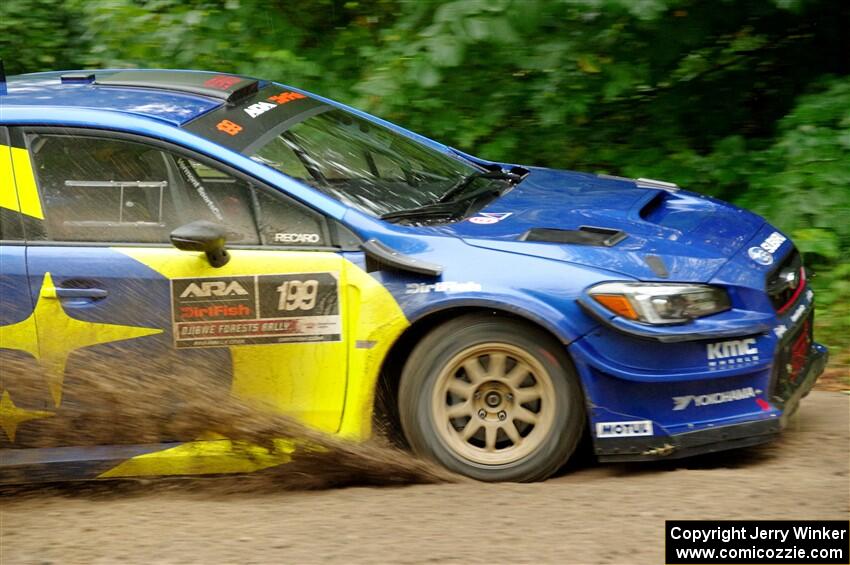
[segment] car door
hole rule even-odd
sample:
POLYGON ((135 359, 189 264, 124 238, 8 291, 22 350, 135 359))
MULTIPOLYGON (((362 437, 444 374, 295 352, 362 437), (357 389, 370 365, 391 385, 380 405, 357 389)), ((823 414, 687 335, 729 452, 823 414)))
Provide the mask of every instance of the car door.
POLYGON ((13 447, 20 426, 26 422, 48 417, 51 413, 43 410, 44 398, 33 392, 19 377, 29 375, 35 368, 38 347, 31 299, 28 289, 26 265, 26 250, 23 235, 24 218, 38 221, 42 216, 40 208, 32 202, 25 202, 22 206, 17 193, 12 164, 13 158, 20 158, 20 150, 11 148, 7 129, 0 126, 0 449, 13 447))
POLYGON ((156 141, 120 134, 67 129, 30 128, 13 130, 13 142, 27 151, 15 163, 15 174, 33 178, 31 189, 43 209, 43 220, 26 225, 29 290, 37 327, 42 384, 48 395, 44 408, 60 416, 66 411, 72 432, 63 437, 64 444, 129 444, 196 441, 210 422, 184 422, 180 419, 204 413, 215 424, 215 412, 230 395, 257 406, 294 416, 312 426, 332 433, 339 428, 346 385, 345 271, 343 258, 331 248, 327 223, 321 215, 204 157, 156 141), (227 228, 230 262, 219 268, 213 267, 203 253, 180 251, 169 244, 169 234, 176 228, 202 219, 227 228))

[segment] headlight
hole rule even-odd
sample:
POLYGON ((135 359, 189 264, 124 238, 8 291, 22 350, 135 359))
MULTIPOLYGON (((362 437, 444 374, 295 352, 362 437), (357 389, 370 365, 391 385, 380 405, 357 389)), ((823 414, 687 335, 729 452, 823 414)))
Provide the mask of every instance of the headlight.
POLYGON ((618 315, 628 319, 651 324, 670 324, 686 322, 690 320, 724 311, 730 309, 730 302, 727 293, 722 288, 698 284, 681 284, 612 282, 595 285, 588 291, 592 298, 607 309, 618 315))

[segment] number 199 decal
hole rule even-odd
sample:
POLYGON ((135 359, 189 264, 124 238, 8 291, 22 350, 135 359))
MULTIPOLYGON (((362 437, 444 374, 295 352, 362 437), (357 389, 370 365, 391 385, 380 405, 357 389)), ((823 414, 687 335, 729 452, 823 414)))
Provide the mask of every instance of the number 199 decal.
POLYGON ((278 311, 304 310, 312 310, 315 306, 319 283, 316 279, 303 281, 297 280, 286 281, 277 288, 279 295, 278 311))
POLYGON ((176 347, 209 347, 248 344, 269 344, 299 342, 338 341, 342 338, 337 277, 335 272, 176 279, 172 280, 173 326, 176 347))

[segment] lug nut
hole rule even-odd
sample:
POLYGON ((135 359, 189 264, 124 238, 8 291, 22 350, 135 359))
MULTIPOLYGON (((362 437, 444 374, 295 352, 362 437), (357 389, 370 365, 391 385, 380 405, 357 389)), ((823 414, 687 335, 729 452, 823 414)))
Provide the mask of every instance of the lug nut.
POLYGON ((504 421, 507 417, 507 415, 505 411, 501 411, 498 413, 498 417, 500 421, 504 421))
POLYGON ((479 398, 480 400, 481 395, 480 391, 476 391, 474 394, 474 399, 478 400, 479 398))
POLYGON ((478 411, 478 416, 482 419, 486 418, 487 413, 486 412, 484 409, 482 409, 478 411))
POLYGON ((513 394, 509 393, 506 394, 506 398, 508 401, 512 401, 514 397, 513 398, 513 394))

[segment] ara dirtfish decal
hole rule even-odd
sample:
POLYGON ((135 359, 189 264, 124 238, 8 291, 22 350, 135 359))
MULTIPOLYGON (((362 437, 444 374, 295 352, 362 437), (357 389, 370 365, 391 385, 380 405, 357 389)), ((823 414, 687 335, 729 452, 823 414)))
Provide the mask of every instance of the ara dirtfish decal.
POLYGON ((176 347, 205 347, 250 344, 270 344, 296 342, 340 341, 341 333, 337 274, 325 272, 319 273, 277 274, 222 277, 172 279, 171 284, 174 339, 176 347))
POLYGON ((477 224, 492 224, 497 223, 509 217, 513 214, 512 212, 498 213, 486 213, 482 212, 468 219, 469 222, 477 224))

